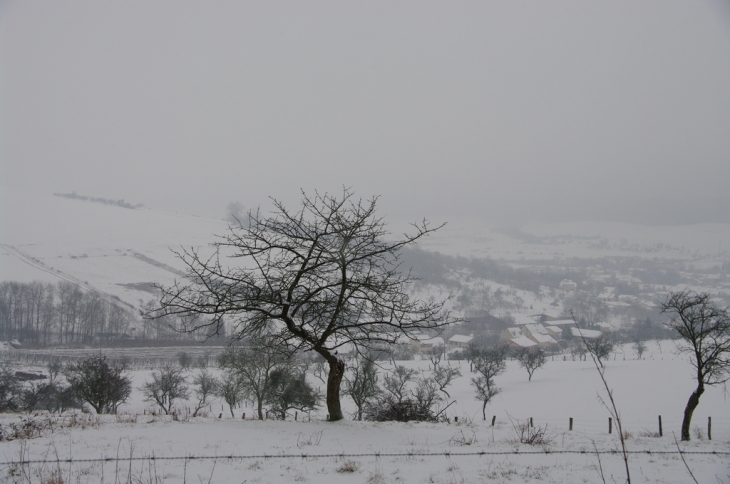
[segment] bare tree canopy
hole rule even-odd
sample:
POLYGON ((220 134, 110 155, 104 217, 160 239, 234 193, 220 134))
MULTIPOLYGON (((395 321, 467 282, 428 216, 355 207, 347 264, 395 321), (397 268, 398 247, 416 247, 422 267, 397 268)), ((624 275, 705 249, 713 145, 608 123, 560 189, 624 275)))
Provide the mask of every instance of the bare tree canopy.
POLYGON ((690 361, 696 371, 697 387, 690 397, 685 409, 682 426, 682 440, 689 441, 692 414, 698 405, 701 396, 705 390, 705 385, 714 385, 723 383, 730 379, 730 316, 727 309, 720 309, 712 304, 710 294, 704 293, 686 292, 671 292, 661 306, 662 312, 675 316, 669 326, 678 332, 686 344, 679 349, 690 355, 690 361))
POLYGON ((242 227, 231 226, 228 233, 212 245, 216 253, 211 257, 202 257, 196 249, 182 250, 178 255, 187 267, 187 278, 169 287, 161 287, 160 315, 178 315, 189 322, 185 330, 193 331, 203 326, 212 326, 219 331, 225 322, 233 327, 233 336, 240 338, 268 335, 292 350, 316 351, 326 359, 330 369, 327 388, 327 403, 330 421, 344 418, 340 407, 339 390, 345 367, 344 361, 337 356, 337 349, 352 343, 359 352, 395 342, 403 335, 410 336, 423 329, 436 329, 452 321, 444 311, 444 302, 426 302, 410 298, 407 290, 414 279, 399 268, 399 250, 436 230, 425 221, 413 225, 415 232, 396 241, 387 240, 390 235, 382 218, 376 215, 377 196, 369 200, 356 199, 352 190, 344 189, 341 196, 303 194, 301 206, 297 211, 288 210, 281 202, 274 200, 275 212, 270 216, 263 216, 258 212, 249 212, 250 223, 242 227), (228 266, 228 259, 236 264, 228 266))

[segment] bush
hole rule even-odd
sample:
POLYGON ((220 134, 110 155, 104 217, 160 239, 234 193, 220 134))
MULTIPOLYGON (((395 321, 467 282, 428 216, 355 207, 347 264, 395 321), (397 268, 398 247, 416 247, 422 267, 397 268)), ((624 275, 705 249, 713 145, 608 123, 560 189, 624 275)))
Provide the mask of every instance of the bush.
POLYGON ((402 422, 415 421, 423 421, 434 422, 438 419, 433 413, 430 408, 424 407, 415 402, 410 399, 406 399, 399 401, 389 395, 366 407, 365 419, 371 421, 398 421, 402 422))
POLYGON ((71 389, 71 393, 80 401, 88 403, 98 413, 116 413, 118 406, 127 400, 131 392, 131 382, 130 378, 122 375, 123 371, 122 367, 113 367, 108 364, 104 355, 97 355, 88 358, 74 365, 70 365, 64 372, 71 389))

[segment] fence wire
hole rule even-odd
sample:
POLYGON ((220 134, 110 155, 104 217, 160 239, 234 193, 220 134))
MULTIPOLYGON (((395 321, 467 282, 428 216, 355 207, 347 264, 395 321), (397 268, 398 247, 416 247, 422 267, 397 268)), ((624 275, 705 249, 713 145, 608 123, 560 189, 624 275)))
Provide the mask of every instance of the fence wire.
MULTIPOLYGON (((616 449, 591 451, 587 450, 545 450, 527 451, 514 450, 508 451, 443 452, 410 452, 400 453, 396 452, 384 453, 376 452, 372 453, 300 454, 274 454, 240 455, 188 456, 158 456, 134 457, 117 457, 78 459, 61 459, 25 460, 0 462, 0 466, 22 465, 56 463, 98 463, 121 462, 158 461, 169 461, 182 460, 186 461, 215 460, 237 460, 260 459, 264 460, 279 459, 306 459, 333 458, 343 459, 348 458, 369 458, 404 457, 410 458, 427 457, 478 457, 508 455, 518 455, 522 456, 535 455, 579 454, 586 455, 621 455, 623 451, 616 449)), ((630 455, 703 455, 730 456, 730 451, 679 451, 627 450, 626 453, 630 455)))

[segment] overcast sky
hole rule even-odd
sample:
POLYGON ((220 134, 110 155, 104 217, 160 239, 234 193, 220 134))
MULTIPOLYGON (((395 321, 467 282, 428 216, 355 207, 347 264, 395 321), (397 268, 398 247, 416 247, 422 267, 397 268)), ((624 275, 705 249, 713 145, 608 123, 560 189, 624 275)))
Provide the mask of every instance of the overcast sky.
POLYGON ((663 223, 730 219, 730 5, 720 0, 657 1, 351 2, 54 1, 40 2, 0 1, 0 185, 43 192, 71 192, 222 218, 229 201, 257 206, 271 196, 296 204, 300 189, 330 191, 351 185, 361 196, 381 195, 382 213, 398 218, 447 220, 461 215, 482 216, 501 224, 517 224, 524 220, 609 219, 663 223))

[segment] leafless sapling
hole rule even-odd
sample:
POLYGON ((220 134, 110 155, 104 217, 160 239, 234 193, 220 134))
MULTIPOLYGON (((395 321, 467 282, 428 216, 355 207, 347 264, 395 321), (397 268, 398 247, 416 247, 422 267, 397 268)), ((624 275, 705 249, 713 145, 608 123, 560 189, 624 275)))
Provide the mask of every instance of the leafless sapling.
POLYGON ((205 408, 210 406, 209 398, 216 394, 220 383, 207 369, 203 368, 193 377, 194 393, 197 400, 193 414, 193 417, 197 417, 199 412, 205 408))
POLYGON ((506 346, 501 346, 490 349, 483 349, 475 348, 474 353, 474 368, 478 375, 470 380, 475 388, 477 400, 482 401, 482 407, 483 419, 486 420, 486 407, 493 397, 500 393, 501 390, 497 387, 494 381, 495 377, 505 371, 506 367, 506 346))
POLYGON ((145 400, 156 404, 163 410, 166 415, 169 415, 176 400, 182 400, 187 399, 189 395, 189 391, 186 378, 183 374, 183 369, 178 367, 167 366, 159 370, 152 372, 152 380, 144 383, 140 389, 144 396, 145 400))
POLYGON ((363 411, 367 405, 378 397, 382 392, 377 383, 378 379, 378 375, 377 368, 372 358, 368 356, 361 356, 356 359, 354 364, 351 368, 350 373, 345 375, 344 380, 344 394, 351 397, 357 408, 356 415, 356 420, 361 421, 363 416, 363 411))
POLYGON ((521 367, 525 368, 528 373, 528 381, 531 381, 534 372, 545 364, 547 360, 544 350, 538 347, 532 347, 530 348, 521 348, 515 352, 515 357, 518 361, 521 367))

